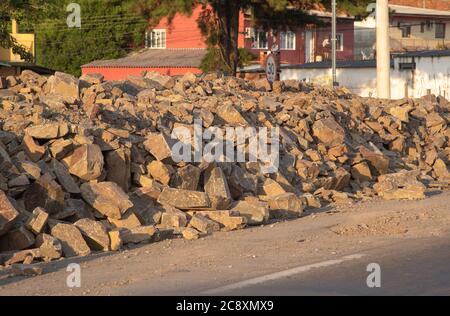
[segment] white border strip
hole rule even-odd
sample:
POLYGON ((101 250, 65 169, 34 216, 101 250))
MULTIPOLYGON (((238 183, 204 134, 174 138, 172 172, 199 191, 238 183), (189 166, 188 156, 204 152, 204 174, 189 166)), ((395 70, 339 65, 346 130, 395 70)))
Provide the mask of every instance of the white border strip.
POLYGON ((200 294, 207 295, 213 295, 221 293, 227 292, 238 289, 275 280, 288 277, 294 275, 307 272, 313 269, 326 267, 343 263, 347 261, 355 260, 360 259, 366 255, 360 254, 353 254, 341 258, 303 266, 301 266, 286 270, 251 279, 244 281, 239 282, 203 292, 200 294))

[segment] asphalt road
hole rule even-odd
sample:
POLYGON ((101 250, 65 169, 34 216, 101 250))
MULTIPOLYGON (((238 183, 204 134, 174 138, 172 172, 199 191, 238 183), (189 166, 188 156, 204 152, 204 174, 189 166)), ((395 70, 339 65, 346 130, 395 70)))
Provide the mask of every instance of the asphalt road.
MULTIPOLYGON (((355 259, 320 262, 314 265, 302 266, 285 271, 279 272, 280 278, 275 274, 252 279, 210 290, 204 294, 224 295, 263 296, 277 295, 284 296, 311 295, 442 295, 446 296, 450 295, 450 236, 435 241, 433 244, 419 240, 403 243, 384 248, 375 249, 357 254, 355 259), (380 270, 380 287, 368 287, 367 282, 368 277, 374 270, 367 271, 368 265, 373 263, 379 264, 380 270), (264 281, 273 277, 275 280, 264 281), (325 267, 319 266, 325 262, 325 267)), ((370 277, 371 281, 375 280, 370 277)))
POLYGON ((44 274, 34 277, 13 276, 10 269, 0 269, 0 295, 176 295, 184 297, 202 295, 430 295, 450 295, 450 191, 418 201, 369 201, 310 213, 297 220, 283 222, 231 232, 219 232, 195 241, 177 239, 133 247, 117 253, 100 253, 86 257, 66 259, 42 265, 44 274), (380 265, 381 288, 369 288, 366 281, 369 274, 367 267, 371 262, 380 265), (79 288, 67 287, 67 279, 70 275, 66 268, 72 263, 80 264, 81 284, 79 288))

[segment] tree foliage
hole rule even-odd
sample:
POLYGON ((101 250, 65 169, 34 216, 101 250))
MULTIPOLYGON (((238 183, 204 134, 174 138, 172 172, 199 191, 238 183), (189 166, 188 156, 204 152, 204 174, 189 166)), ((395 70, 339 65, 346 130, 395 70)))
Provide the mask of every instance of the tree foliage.
MULTIPOLYGON (((209 48, 206 55, 202 61, 201 66, 200 64, 200 69, 206 73, 211 72, 229 72, 228 68, 223 62, 219 50, 216 48, 209 48)), ((256 60, 258 56, 256 56, 246 49, 244 48, 239 48, 239 62, 238 67, 243 67, 247 65, 252 61, 256 60)))
POLYGON ((79 0, 75 1, 81 6, 81 28, 69 28, 66 23, 67 17, 70 13, 66 11, 67 4, 74 2, 70 0, 61 1, 55 9, 52 19, 48 19, 36 24, 35 32, 37 36, 37 62, 44 66, 76 75, 80 75, 80 66, 98 59, 112 59, 121 57, 128 52, 141 46, 144 40, 145 30, 148 24, 145 18, 137 14, 134 10, 134 0, 79 0))

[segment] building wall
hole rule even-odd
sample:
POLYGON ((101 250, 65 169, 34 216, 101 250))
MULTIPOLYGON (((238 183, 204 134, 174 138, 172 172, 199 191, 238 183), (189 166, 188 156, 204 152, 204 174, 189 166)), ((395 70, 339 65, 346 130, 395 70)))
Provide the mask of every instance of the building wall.
POLYGON ((82 67, 82 74, 96 73, 100 73, 104 75, 105 80, 124 80, 127 76, 132 75, 141 75, 145 71, 155 71, 165 75, 170 75, 174 76, 178 75, 182 75, 188 72, 196 74, 201 74, 202 72, 199 68, 191 68, 187 67, 183 68, 154 68, 150 67, 146 68, 142 67, 134 68, 127 68, 119 67, 115 68, 93 67, 82 67))
MULTIPOLYGON (((395 69, 391 69, 391 95, 392 99, 401 99, 405 97, 419 98, 431 92, 433 94, 440 95, 450 99, 450 55, 443 57, 429 57, 415 58, 416 66, 416 70, 399 70, 399 63, 401 59, 395 58, 395 69)), ((376 97, 376 68, 337 68, 337 74, 338 82, 356 94, 366 97, 376 97)), ((317 68, 313 69, 282 69, 281 78, 283 80, 291 79, 304 80, 318 84, 331 86, 332 78, 331 69, 317 68)))
MULTIPOLYGON (((344 60, 349 60, 353 59, 354 51, 354 20, 339 20, 339 23, 337 25, 337 33, 343 34, 343 51, 337 51, 337 59, 344 60)), ((318 54, 322 56, 322 60, 331 60, 331 48, 324 49, 322 44, 324 40, 330 37, 331 33, 331 28, 320 28, 317 33, 316 40, 316 50, 318 54)))
MULTIPOLYGON (((17 25, 16 21, 13 21, 12 30, 11 36, 15 39, 17 43, 22 45, 35 57, 35 35, 28 33, 19 33, 18 25, 17 25)), ((14 62, 23 61, 19 55, 13 53, 11 49, 0 48, 0 61, 12 61, 14 62)))
MULTIPOLYGON (((440 49, 445 47, 450 48, 450 18, 445 19, 439 18, 433 18, 428 16, 418 17, 403 17, 393 16, 390 22, 390 42, 392 51, 417 50, 429 50, 440 49), (435 26, 433 23, 430 28, 425 27, 424 33, 421 32, 421 23, 425 23, 429 21, 441 22, 445 23, 445 39, 435 39, 435 26), (403 38, 401 29, 396 27, 399 22, 411 25, 411 36, 408 38, 403 38)), ((374 57, 374 51, 376 39, 376 22, 374 16, 369 16, 363 21, 355 22, 355 58, 360 60, 363 55, 374 57)))
POLYGON ((193 14, 189 16, 178 14, 174 17, 170 26, 168 23, 167 18, 163 18, 158 25, 151 29, 166 29, 166 48, 206 48, 205 40, 201 34, 196 21, 201 13, 201 7, 197 7, 197 8, 193 10, 193 14))
MULTIPOLYGON (((317 27, 301 27, 295 30, 296 37, 295 46, 295 50, 280 50, 281 63, 290 64, 300 64, 305 63, 305 34, 307 30, 312 31, 314 39, 314 48, 315 56, 314 60, 320 59, 327 60, 331 58, 331 48, 325 49, 323 47, 323 41, 331 36, 331 28, 327 27, 315 28, 317 27)), ((354 48, 354 27, 353 20, 345 19, 338 19, 337 32, 344 34, 344 49, 337 52, 337 59, 352 59, 354 48)), ((269 33, 267 49, 252 48, 253 40, 250 38, 245 38, 244 43, 244 47, 257 56, 264 52, 270 51, 271 48, 274 42, 269 33)), ((245 28, 253 26, 249 20, 245 20, 244 24, 245 28)), ((276 40, 278 45, 280 42, 280 36, 278 35, 276 40)))
POLYGON ((389 0, 389 4, 391 4, 409 6, 424 8, 428 9, 445 10, 450 10, 450 1, 448 0, 389 0))
MULTIPOLYGON (((202 12, 202 7, 200 6, 194 9, 192 15, 188 16, 180 14, 176 14, 170 25, 167 19, 163 18, 158 25, 151 28, 154 29, 166 29, 166 48, 208 48, 198 26, 197 20, 202 12)), ((244 14, 240 13, 240 26, 238 42, 239 47, 243 47, 244 39, 243 32, 244 28, 243 24, 244 20, 244 14)))
POLYGON ((391 48, 395 50, 404 49, 429 49, 427 50, 437 49, 444 46, 450 46, 450 17, 446 19, 425 17, 400 17, 396 16, 391 19, 391 25, 395 27, 390 28, 391 48), (445 39, 436 39, 435 34, 436 28, 433 22, 445 23, 445 39), (411 36, 406 38, 402 37, 402 29, 397 27, 398 23, 408 24, 411 25, 411 36), (424 32, 421 32, 421 23, 425 23, 424 32), (431 23, 429 27, 426 26, 427 21, 431 23))

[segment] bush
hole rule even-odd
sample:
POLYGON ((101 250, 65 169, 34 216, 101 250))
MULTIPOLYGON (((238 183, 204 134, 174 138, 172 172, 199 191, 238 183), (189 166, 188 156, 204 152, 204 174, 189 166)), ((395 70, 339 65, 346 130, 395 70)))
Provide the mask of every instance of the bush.
MULTIPOLYGON (((215 48, 209 48, 207 53, 202 62, 200 66, 200 69, 205 72, 222 72, 229 73, 230 71, 229 67, 223 62, 219 52, 219 49, 215 48)), ((239 68, 248 65, 252 61, 256 60, 257 56, 256 56, 244 48, 239 48, 239 68)))

